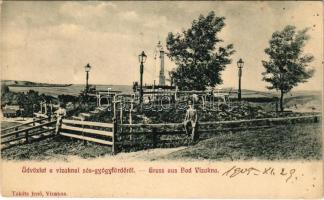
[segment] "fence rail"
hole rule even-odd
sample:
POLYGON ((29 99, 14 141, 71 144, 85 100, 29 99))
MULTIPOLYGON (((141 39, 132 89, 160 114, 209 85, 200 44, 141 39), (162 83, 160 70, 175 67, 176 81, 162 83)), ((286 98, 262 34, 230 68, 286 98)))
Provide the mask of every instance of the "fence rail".
POLYGON ((107 123, 96 122, 88 121, 81 121, 73 120, 63 119, 63 123, 66 124, 82 125, 91 126, 101 127, 108 128, 113 128, 113 124, 107 123))
MULTIPOLYGON (((28 141, 28 139, 26 139, 26 135, 22 135, 24 136, 21 136, 11 139, 4 141, 1 142, 1 144, 6 144, 11 142, 18 141, 24 139, 26 140, 24 141, 28 141)), ((28 137, 37 136, 35 135, 39 136, 40 134, 47 133, 51 131, 54 131, 55 129, 56 128, 51 128, 53 129, 44 130, 37 132, 29 134, 28 133, 28 137)))
MULTIPOLYGON (((184 123, 178 123, 146 124, 120 124, 117 128, 117 123, 114 118, 113 123, 106 123, 87 121, 82 121, 63 119, 60 131, 60 135, 68 137, 101 144, 112 146, 112 152, 113 154, 117 153, 118 145, 147 143, 147 140, 141 141, 136 141, 131 137, 134 136, 147 135, 152 141, 153 147, 160 141, 185 141, 187 137, 170 139, 169 135, 185 134, 184 123), (130 135, 130 141, 120 139, 122 138, 130 135), (157 137, 165 135, 164 139, 157 137)), ((276 125, 283 125, 291 123, 299 123, 314 122, 316 123, 320 121, 321 115, 308 115, 308 116, 269 118, 245 120, 228 121, 206 122, 198 122, 198 133, 216 133, 220 131, 234 131, 246 129, 251 129, 270 128, 276 125)), ((43 118, 28 123, 4 129, 7 130, 15 129, 14 131, 1 135, 1 145, 16 141, 23 140, 28 143, 30 137, 50 132, 56 130, 50 126, 56 125, 56 121, 51 121, 43 123, 40 122, 51 119, 43 118), (22 126, 30 125, 33 124, 34 126, 18 130, 16 129, 22 126), (35 123, 40 123, 39 125, 35 125, 35 123), (15 138, 7 138, 13 136, 15 138)))
POLYGON ((55 121, 50 121, 52 122, 49 122, 35 126, 30 127, 23 129, 15 131, 2 135, 1 134, 1 139, 11 136, 16 135, 20 133, 24 133, 29 131, 31 130, 35 130, 37 128, 43 128, 41 127, 52 125, 56 123, 55 121))
MULTIPOLYGON (((15 143, 22 142, 28 143, 30 140, 30 138, 37 139, 41 138, 42 134, 51 132, 55 130, 55 128, 49 128, 57 122, 55 121, 46 122, 44 123, 39 125, 33 126, 19 130, 17 130, 18 127, 25 126, 31 124, 35 124, 36 121, 39 122, 46 120, 49 120, 44 118, 45 119, 36 120, 32 122, 23 124, 18 126, 12 127, 9 129, 5 129, 8 130, 15 129, 14 131, 1 135, 1 149, 9 147, 15 144, 15 143)), ((42 136, 48 136, 49 134, 45 135, 42 136)))
MULTIPOLYGON (((317 119, 321 117, 321 115, 311 115, 307 116, 291 117, 269 118, 263 118, 257 119, 228 121, 224 121, 206 122, 198 122, 199 125, 213 125, 232 124, 250 123, 259 122, 280 122, 292 120, 299 120, 299 119, 303 120, 307 119, 312 120, 319 120, 317 119)), ((157 128, 168 127, 172 128, 179 127, 183 126, 183 123, 162 123, 160 124, 123 124, 119 125, 120 127, 129 128, 157 128)))
POLYGON ((308 116, 288 117, 269 118, 252 119, 248 120, 244 120, 228 121, 209 122, 199 122, 200 125, 207 125, 224 124, 235 124, 246 123, 263 122, 281 122, 293 120, 301 120, 310 119, 317 120, 322 115, 310 115, 308 116))
POLYGON ((115 139, 117 127, 117 125, 116 121, 113 123, 105 123, 88 121, 84 121, 70 120, 65 119, 62 121, 62 125, 60 131, 60 135, 68 137, 96 143, 113 146, 112 147, 112 153, 115 153, 115 139), (107 130, 98 130, 98 128, 103 129, 110 129, 109 131, 107 130), (89 126, 89 128, 85 128, 85 126, 89 126))
POLYGON ((6 132, 6 131, 22 127, 23 126, 31 125, 32 124, 41 122, 47 120, 49 120, 49 118, 43 118, 41 119, 31 121, 33 122, 24 123, 10 127, 6 128, 7 129, 2 129, 1 132, 6 132))
POLYGON ((60 134, 64 136, 70 137, 74 138, 88 141, 102 144, 109 145, 113 145, 113 142, 99 139, 94 138, 90 137, 88 137, 80 135, 73 134, 69 133, 61 132, 60 134))
POLYGON ((62 131, 67 131, 65 130, 70 131, 68 130, 72 131, 76 131, 85 133, 89 133, 91 134, 107 136, 112 137, 113 135, 113 133, 112 132, 104 131, 93 129, 85 128, 81 128, 72 126, 68 126, 64 124, 63 124, 61 128, 62 131))
MULTIPOLYGON (((163 146, 165 142, 171 144, 181 142, 180 146, 184 144, 183 142, 190 142, 190 138, 180 135, 189 134, 185 130, 184 123, 165 123, 161 124, 123 124, 119 125, 118 135, 120 139, 116 141, 119 146, 128 145, 144 145, 144 149, 148 146, 155 148, 158 144, 163 146)), ((290 117, 270 118, 256 119, 246 120, 228 121, 206 122, 199 122, 196 128, 199 135, 200 139, 206 139, 214 136, 215 134, 226 131, 233 131, 231 132, 241 131, 271 128, 278 126, 283 126, 287 124, 310 123, 316 123, 320 122, 321 115, 307 115, 309 116, 290 117)))

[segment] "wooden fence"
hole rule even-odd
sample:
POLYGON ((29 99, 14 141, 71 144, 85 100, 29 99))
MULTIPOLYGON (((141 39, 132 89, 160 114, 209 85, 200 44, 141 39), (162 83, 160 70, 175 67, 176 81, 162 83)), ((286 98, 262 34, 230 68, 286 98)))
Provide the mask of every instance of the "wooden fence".
MULTIPOLYGON (((117 136, 116 144, 119 144, 119 146, 127 145, 140 145, 140 143, 151 143, 149 144, 144 144, 150 147, 156 147, 158 143, 163 142, 179 142, 183 141, 188 142, 190 139, 183 134, 186 134, 183 123, 167 123, 163 124, 122 124, 118 126, 117 136), (140 138, 137 140, 133 138, 141 135, 147 138, 146 139, 140 138), (177 135, 182 135, 181 137, 171 137, 177 135)), ((200 136, 200 139, 206 139, 214 136, 218 133, 224 131, 231 131, 252 130, 268 128, 274 127, 278 125, 294 124, 303 123, 316 123, 320 122, 321 115, 313 115, 309 116, 290 117, 280 118, 269 118, 246 120, 225 121, 211 122, 198 122, 198 132, 200 136)))
MULTIPOLYGON (((188 137, 183 136, 176 138, 169 138, 161 139, 162 136, 169 136, 186 134, 183 123, 148 124, 119 124, 118 127, 115 119, 112 123, 104 123, 87 121, 83 121, 63 119, 62 125, 60 131, 60 135, 106 145, 112 146, 112 154, 118 153, 120 147, 122 148, 126 145, 140 145, 140 143, 154 147, 163 140, 171 142, 182 141, 188 139, 188 137), (136 141, 134 137, 144 136, 145 139, 141 138, 136 141)), ((199 122, 197 127, 199 134, 207 134, 204 138, 211 137, 221 131, 228 131, 270 128, 279 125, 302 123, 317 123, 321 121, 321 115, 312 115, 310 116, 289 117, 281 118, 270 118, 246 120, 207 122, 199 122)), ((52 121, 48 118, 42 118, 28 123, 11 127, 1 131, 1 145, 9 144, 13 142, 20 141, 28 143, 30 137, 39 138, 40 134, 46 135, 55 130, 56 121, 52 121)))
POLYGON ((35 120, 35 119, 31 122, 26 123, 18 125, 4 129, 1 130, 1 149, 13 146, 19 144, 24 143, 28 143, 32 140, 31 139, 35 140, 40 139, 40 138, 49 136, 55 129, 55 125, 56 121, 54 121, 48 118, 43 118, 41 119, 35 120))
POLYGON ((112 146, 112 151, 113 155, 116 152, 115 147, 115 142, 116 130, 117 124, 115 119, 113 123, 105 123, 86 121, 82 121, 63 119, 63 122, 60 131, 60 135, 64 136, 78 139, 97 143, 112 146))

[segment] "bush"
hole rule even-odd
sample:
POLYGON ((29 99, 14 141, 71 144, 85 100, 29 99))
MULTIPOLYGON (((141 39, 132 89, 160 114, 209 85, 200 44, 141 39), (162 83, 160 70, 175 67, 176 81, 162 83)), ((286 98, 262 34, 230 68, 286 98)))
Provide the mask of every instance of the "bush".
POLYGON ((70 95, 59 95, 58 98, 59 101, 65 104, 69 102, 75 103, 78 102, 79 98, 78 100, 79 97, 74 96, 70 95))
POLYGON ((9 91, 2 93, 1 98, 1 107, 5 106, 6 105, 18 105, 22 108, 24 109, 22 116, 27 117, 32 117, 34 112, 40 110, 40 102, 43 101, 50 102, 53 98, 54 97, 43 95, 45 94, 39 95, 37 91, 29 90, 26 94, 22 92, 17 93, 9 91))

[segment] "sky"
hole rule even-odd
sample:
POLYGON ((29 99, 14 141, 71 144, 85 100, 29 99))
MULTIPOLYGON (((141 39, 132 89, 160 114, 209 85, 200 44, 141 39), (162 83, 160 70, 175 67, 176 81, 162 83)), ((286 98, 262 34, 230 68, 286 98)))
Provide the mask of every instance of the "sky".
MULTIPOLYGON (((220 45, 233 44, 236 51, 232 58, 233 62, 226 67, 222 74, 223 84, 219 88, 232 87, 237 87, 238 83, 237 60, 242 57, 245 63, 243 70, 242 85, 243 89, 266 90, 266 84, 262 79, 261 74, 264 70, 261 61, 267 59, 264 49, 269 46, 269 41, 273 32, 281 30, 288 24, 296 26, 298 30, 308 27, 310 39, 305 47, 305 53, 311 53, 316 59, 309 65, 316 70, 315 74, 308 82, 299 85, 295 90, 321 90, 323 73, 323 2, 282 2, 276 1, 266 2, 254 1, 242 2, 238 1, 198 2, 159 2, 79 1, 25 1, 4 1, 1 6, 1 79, 14 80, 22 80, 52 83, 85 83, 85 77, 84 67, 88 62, 92 67, 89 80, 90 84, 114 84, 131 85, 133 81, 139 81, 139 67, 138 56, 143 50, 148 55, 144 72, 144 83, 151 84, 154 80, 158 80, 159 64, 154 58, 156 44, 160 39, 164 48, 168 32, 180 32, 190 27, 193 20, 198 18, 200 14, 207 15, 210 11, 214 11, 218 17, 224 16, 226 25, 218 35, 223 41, 220 45)), ((177 66, 166 57, 165 66, 167 71, 177 66)))

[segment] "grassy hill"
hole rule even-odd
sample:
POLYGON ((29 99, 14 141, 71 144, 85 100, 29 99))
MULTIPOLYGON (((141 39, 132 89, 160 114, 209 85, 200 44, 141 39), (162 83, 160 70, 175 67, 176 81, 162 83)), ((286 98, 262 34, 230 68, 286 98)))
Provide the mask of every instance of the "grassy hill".
MULTIPOLYGON (((33 90, 39 92, 39 93, 56 97, 63 94, 67 95, 78 96, 83 89, 84 91, 85 86, 80 84, 74 84, 69 86, 63 87, 35 87, 31 86, 27 87, 22 87, 14 86, 16 87, 9 86, 10 91, 15 92, 26 92, 30 90, 33 90)), ((130 92, 131 90, 131 86, 123 85, 95 85, 97 89, 102 90, 108 90, 108 88, 112 88, 112 90, 119 90, 125 92, 130 92)))
POLYGON ((54 84, 46 83, 42 83, 27 81, 23 81, 7 80, 1 80, 1 85, 5 85, 13 87, 64 87, 72 85, 70 84, 54 84))
MULTIPOLYGON (((4 80, 1 80, 1 85, 6 85, 8 86, 10 91, 13 92, 26 92, 30 90, 33 90, 39 92, 39 94, 43 94, 48 95, 55 97, 56 97, 63 94, 67 95, 78 96, 83 89, 84 91, 85 85, 83 84, 60 84, 42 83, 27 81, 4 80)), ((102 90, 108 90, 109 87, 113 90, 118 90, 124 92, 131 92, 133 88, 129 85, 94 85, 97 89, 102 90)))

